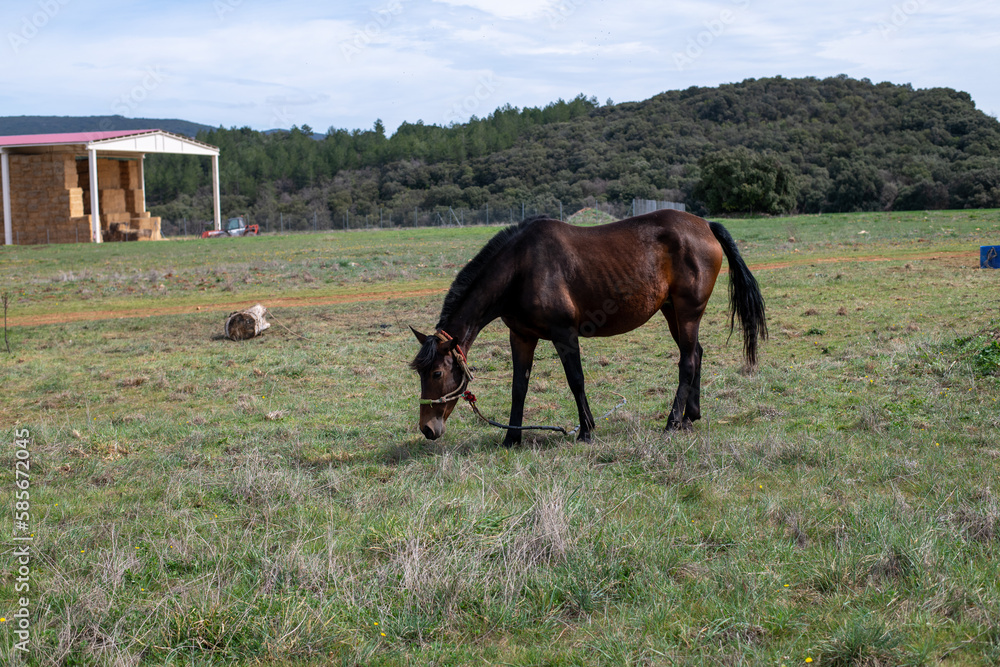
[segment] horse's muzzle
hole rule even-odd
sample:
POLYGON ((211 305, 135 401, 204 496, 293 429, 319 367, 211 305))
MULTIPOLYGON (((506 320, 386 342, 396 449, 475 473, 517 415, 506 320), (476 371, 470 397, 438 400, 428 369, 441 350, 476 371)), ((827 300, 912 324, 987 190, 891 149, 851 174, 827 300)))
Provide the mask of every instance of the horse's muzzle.
POLYGON ((427 439, 432 440, 438 439, 444 432, 444 425, 443 420, 436 419, 420 426, 420 430, 427 439))

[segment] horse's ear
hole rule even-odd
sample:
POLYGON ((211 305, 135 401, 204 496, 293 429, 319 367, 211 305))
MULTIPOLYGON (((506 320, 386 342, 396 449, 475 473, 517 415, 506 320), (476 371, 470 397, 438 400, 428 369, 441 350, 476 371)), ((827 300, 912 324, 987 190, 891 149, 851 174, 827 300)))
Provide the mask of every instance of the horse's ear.
POLYGON ((416 338, 422 346, 429 336, 418 331, 410 325, 410 328, 416 338))
POLYGON ((451 338, 444 343, 444 348, 446 352, 454 350, 459 344, 457 339, 451 338))

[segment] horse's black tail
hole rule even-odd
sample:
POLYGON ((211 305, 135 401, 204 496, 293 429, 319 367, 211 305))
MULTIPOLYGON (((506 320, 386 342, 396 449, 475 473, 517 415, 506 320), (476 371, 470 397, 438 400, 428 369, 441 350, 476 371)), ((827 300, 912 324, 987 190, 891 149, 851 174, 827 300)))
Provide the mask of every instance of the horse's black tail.
POLYGON ((744 353, 748 364, 752 367, 757 363, 758 340, 767 340, 767 328, 764 301, 757 282, 742 258, 732 237, 722 224, 710 221, 710 227, 714 235, 721 245, 729 264, 730 336, 735 328, 735 317, 739 316, 744 339, 744 353))

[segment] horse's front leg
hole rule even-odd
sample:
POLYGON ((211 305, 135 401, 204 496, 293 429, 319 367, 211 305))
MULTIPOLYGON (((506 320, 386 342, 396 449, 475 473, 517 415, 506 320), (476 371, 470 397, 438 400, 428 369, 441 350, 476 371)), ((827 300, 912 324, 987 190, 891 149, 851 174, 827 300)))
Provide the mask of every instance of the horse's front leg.
POLYGON ((555 333, 552 339, 564 368, 570 389, 574 396, 578 409, 580 429, 577 439, 583 441, 589 442, 593 439, 591 433, 595 426, 595 421, 592 415, 585 393, 585 383, 580 354, 579 337, 575 331, 555 333))
MULTIPOLYGON (((512 354, 513 372, 511 391, 511 405, 510 418, 508 424, 512 426, 521 426, 523 422, 523 410, 530 377, 534 354, 538 340, 537 338, 524 337, 510 330, 510 345, 512 354)), ((506 448, 522 443, 522 430, 508 429, 503 444, 506 448)))

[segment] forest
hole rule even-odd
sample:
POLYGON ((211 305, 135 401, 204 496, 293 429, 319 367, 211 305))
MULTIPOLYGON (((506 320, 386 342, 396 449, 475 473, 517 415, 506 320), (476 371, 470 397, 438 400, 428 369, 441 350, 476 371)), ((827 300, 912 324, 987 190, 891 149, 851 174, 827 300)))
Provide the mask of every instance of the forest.
MULTIPOLYGON (((644 101, 615 104, 581 96, 535 108, 500 107, 485 117, 447 126, 405 122, 389 137, 380 120, 369 130, 331 128, 322 136, 306 125, 283 132, 262 133, 245 127, 198 132, 197 138, 221 148, 220 177, 223 215, 247 213, 259 221, 284 217, 327 227, 368 216, 414 217, 414 210, 519 208, 524 204, 549 215, 603 203, 625 205, 634 198, 680 201, 699 214, 764 214, 1000 207, 1000 121, 978 110, 968 94, 948 88, 916 89, 907 84, 877 83, 840 76, 827 78, 764 78, 717 86, 668 91, 644 101)), ((147 158, 147 200, 154 213, 168 219, 210 220, 210 164, 187 156, 158 155, 147 158)))

